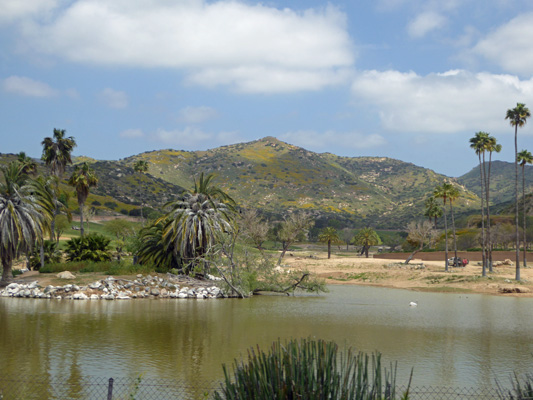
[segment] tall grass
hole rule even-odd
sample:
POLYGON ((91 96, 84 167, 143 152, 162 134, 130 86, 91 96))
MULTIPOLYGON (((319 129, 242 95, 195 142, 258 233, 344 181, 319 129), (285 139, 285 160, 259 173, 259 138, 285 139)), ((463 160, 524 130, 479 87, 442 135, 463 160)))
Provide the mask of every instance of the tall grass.
MULTIPOLYGON (((214 392, 214 400, 237 400, 254 399, 261 400, 290 399, 313 400, 317 399, 389 400, 396 399, 396 365, 389 370, 381 366, 381 354, 375 353, 370 356, 364 353, 355 353, 350 349, 340 352, 336 343, 322 340, 300 339, 302 340, 292 340, 286 343, 274 342, 267 354, 258 348, 249 350, 247 363, 235 361, 232 375, 223 364, 225 380, 220 392, 214 392)), ((400 398, 407 399, 409 389, 400 398)))

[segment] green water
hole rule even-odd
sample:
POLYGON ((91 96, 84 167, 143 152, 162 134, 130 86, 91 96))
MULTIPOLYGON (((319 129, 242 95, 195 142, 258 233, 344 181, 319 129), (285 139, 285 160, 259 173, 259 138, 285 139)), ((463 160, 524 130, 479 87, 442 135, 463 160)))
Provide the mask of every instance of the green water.
POLYGON ((495 297, 479 295, 433 294, 378 288, 350 286, 333 286, 328 294, 317 296, 260 296, 245 300, 232 299, 216 300, 170 300, 90 301, 17 299, 0 298, 0 375, 64 376, 73 379, 84 376, 119 377, 135 377, 139 375, 164 379, 181 379, 202 384, 222 377, 222 364, 244 356, 249 348, 258 344, 266 347, 278 338, 314 337, 337 341, 367 352, 379 350, 387 361, 398 361, 398 383, 406 383, 411 367, 414 367, 414 386, 480 387, 494 384, 495 376, 506 383, 512 371, 533 371, 533 299, 495 297), (418 301, 418 307, 409 307, 409 301, 418 301))

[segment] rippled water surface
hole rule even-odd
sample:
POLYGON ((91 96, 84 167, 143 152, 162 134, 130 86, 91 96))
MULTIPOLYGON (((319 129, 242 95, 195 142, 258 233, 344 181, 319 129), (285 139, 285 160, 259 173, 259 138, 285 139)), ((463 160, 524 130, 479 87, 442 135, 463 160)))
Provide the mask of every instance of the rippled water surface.
POLYGON ((533 371, 533 299, 497 297, 479 295, 419 293, 390 289, 350 286, 333 286, 327 294, 316 296, 259 296, 251 299, 195 300, 69 301, 0 298, 0 374, 69 376, 75 371, 78 375, 135 377, 141 374, 148 377, 206 382, 222 377, 221 363, 231 364, 234 359, 246 355, 247 349, 258 344, 265 348, 278 338, 313 337, 334 340, 342 346, 348 345, 367 352, 379 350, 387 361, 398 361, 398 383, 406 383, 411 367, 415 367, 413 385, 468 387, 493 385, 495 377, 506 382, 513 371, 533 371), (409 307, 409 301, 418 301, 418 307, 409 307))

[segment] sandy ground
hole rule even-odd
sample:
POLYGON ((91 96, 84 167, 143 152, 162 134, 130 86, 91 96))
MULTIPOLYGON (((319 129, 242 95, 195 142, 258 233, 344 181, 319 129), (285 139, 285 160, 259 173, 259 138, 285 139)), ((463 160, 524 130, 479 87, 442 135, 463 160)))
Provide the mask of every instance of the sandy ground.
MULTIPOLYGON (((390 260, 367 258, 353 254, 343 255, 332 255, 331 259, 327 259, 327 253, 318 251, 308 252, 302 251, 287 254, 282 263, 286 267, 307 270, 326 280, 327 284, 371 285, 376 286, 435 292, 463 292, 522 297, 533 297, 533 268, 521 268, 521 282, 515 282, 515 266, 506 265, 494 267, 494 272, 485 277, 481 276, 481 267, 475 261, 464 268, 456 268, 450 267, 450 272, 444 272, 444 262, 414 260, 408 265, 403 265, 403 260, 390 260)), ((41 274, 31 271, 17 277, 14 281, 21 282, 27 282, 37 280, 42 287, 49 285, 63 285, 67 283, 87 284, 107 277, 99 274, 81 274, 73 281, 66 281, 58 278, 53 274, 41 274)), ((135 279, 134 275, 124 278, 135 279)))
POLYGON ((475 262, 463 268, 450 268, 450 272, 444 272, 444 262, 413 260, 408 266, 401 264, 406 260, 388 260, 368 258, 357 256, 342 256, 332 255, 329 260, 326 253, 314 253, 312 258, 303 254, 294 253, 283 260, 283 264, 295 268, 305 269, 325 279, 328 284, 368 285, 424 291, 439 292, 464 292, 523 297, 533 297, 533 268, 521 268, 521 283, 514 280, 516 270, 515 266, 502 266, 494 267, 494 272, 485 277, 481 277, 482 269, 475 262))

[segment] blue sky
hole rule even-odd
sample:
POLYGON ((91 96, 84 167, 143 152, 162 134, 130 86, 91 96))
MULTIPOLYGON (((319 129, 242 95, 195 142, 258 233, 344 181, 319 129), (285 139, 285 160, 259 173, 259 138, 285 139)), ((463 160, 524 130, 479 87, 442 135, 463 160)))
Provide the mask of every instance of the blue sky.
MULTIPOLYGON (((347 1, 265 1, 139 0, 0 0, 0 149, 2 153, 25 151, 29 156, 40 157, 42 138, 51 136, 54 128, 64 129, 79 143, 73 154, 111 160, 157 149, 201 150, 272 136, 316 152, 329 152, 344 156, 385 156, 411 162, 450 176, 463 175, 478 163, 467 141, 478 131, 490 132, 504 147, 496 159, 514 161, 514 130, 504 118, 506 110, 521 102, 533 109, 533 3, 529 0, 466 0, 428 1, 406 0, 347 1)), ((533 120, 519 131, 519 149, 533 150, 533 120)))

